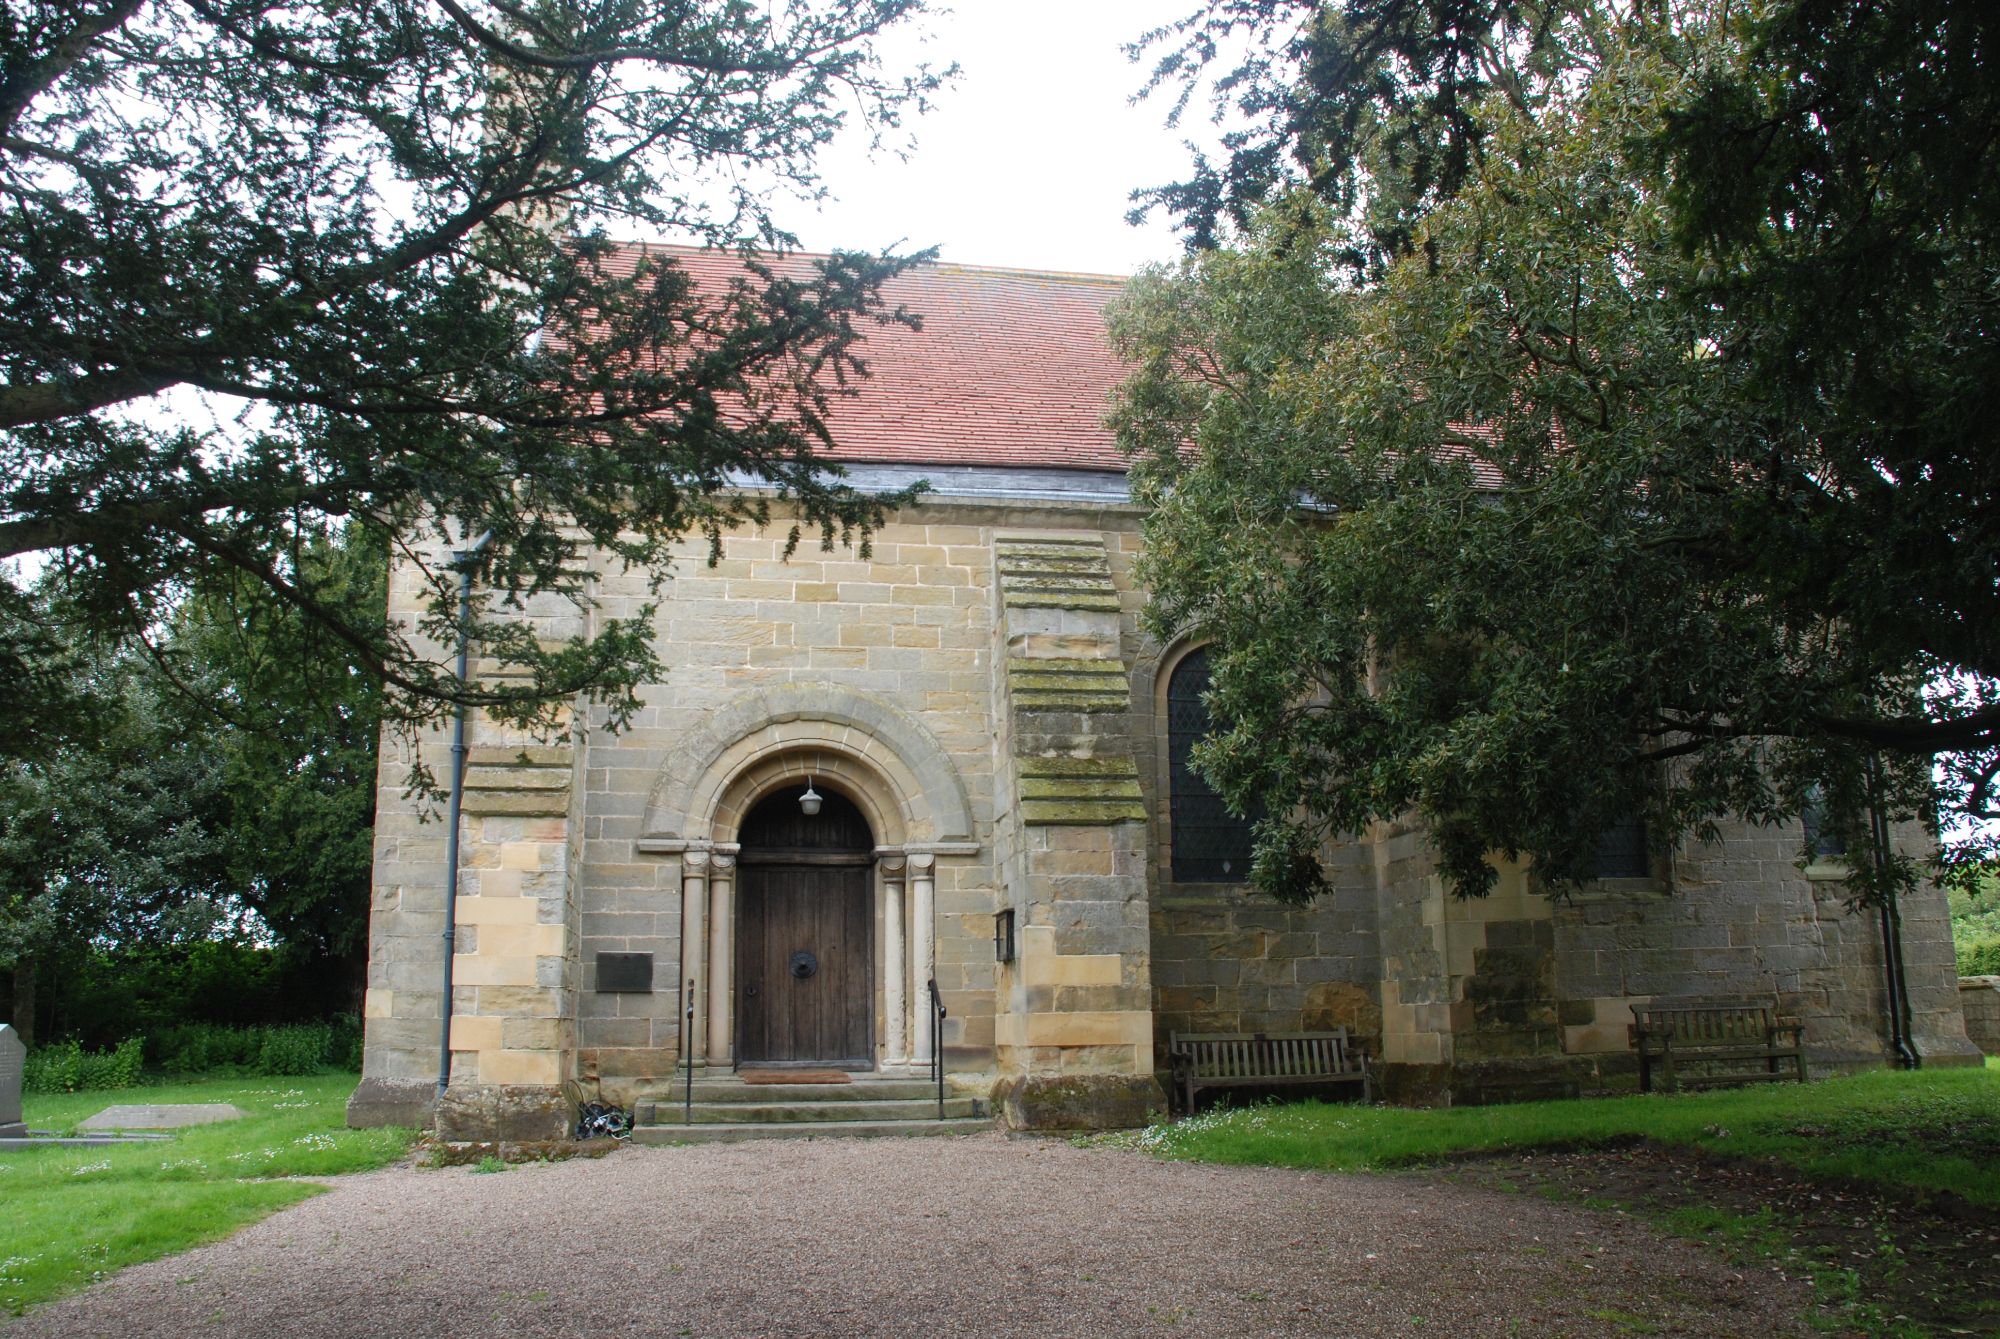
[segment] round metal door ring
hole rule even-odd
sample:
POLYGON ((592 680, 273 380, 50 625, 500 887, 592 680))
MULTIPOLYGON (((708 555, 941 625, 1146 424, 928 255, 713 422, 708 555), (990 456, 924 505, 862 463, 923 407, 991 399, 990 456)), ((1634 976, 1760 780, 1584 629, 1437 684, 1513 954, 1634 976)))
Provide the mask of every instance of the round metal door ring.
POLYGON ((790 973, 794 978, 802 980, 812 977, 818 970, 817 958, 811 951, 799 950, 791 956, 789 964, 790 973))

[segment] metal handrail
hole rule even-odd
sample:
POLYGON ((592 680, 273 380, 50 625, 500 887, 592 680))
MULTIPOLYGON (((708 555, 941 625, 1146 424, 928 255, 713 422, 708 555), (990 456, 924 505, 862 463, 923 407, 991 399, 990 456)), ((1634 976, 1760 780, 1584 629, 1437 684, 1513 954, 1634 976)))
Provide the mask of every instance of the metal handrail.
POLYGON ((938 1117, 940 1121, 945 1119, 944 1074, 941 1041, 942 1023, 948 1015, 936 981, 933 977, 927 982, 931 1008, 931 1025, 932 1033, 931 1062, 937 1095, 938 1117))

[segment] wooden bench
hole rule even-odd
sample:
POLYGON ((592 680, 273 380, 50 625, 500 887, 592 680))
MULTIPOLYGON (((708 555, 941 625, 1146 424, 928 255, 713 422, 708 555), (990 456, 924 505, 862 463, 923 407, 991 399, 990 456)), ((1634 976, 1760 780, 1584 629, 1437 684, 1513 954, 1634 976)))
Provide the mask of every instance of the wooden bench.
POLYGON ((1682 1086, 1715 1086, 1753 1082, 1808 1081, 1801 1024, 1778 1020, 1772 1004, 1752 1001, 1666 1000, 1634 1006, 1630 1035, 1639 1060, 1641 1090, 1671 1092, 1682 1086))
POLYGON ((1168 1050, 1173 1088, 1183 1114, 1194 1115, 1197 1094, 1209 1088, 1358 1088, 1362 1102, 1372 1100, 1372 1080, 1364 1053, 1349 1040, 1346 1028, 1320 1032, 1261 1033, 1172 1033, 1168 1050))

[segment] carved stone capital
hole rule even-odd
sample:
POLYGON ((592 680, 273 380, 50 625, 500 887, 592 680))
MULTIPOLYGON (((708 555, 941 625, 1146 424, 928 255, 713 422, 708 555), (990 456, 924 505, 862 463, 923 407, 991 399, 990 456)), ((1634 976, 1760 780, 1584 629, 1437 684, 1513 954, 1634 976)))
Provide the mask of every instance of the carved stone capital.
POLYGON ((711 853, 707 850, 689 849, 683 856, 683 868, 685 876, 691 878, 704 877, 711 859, 711 853))
POLYGON ((936 858, 934 854, 928 852, 912 853, 908 859, 912 871, 919 877, 929 877, 933 871, 936 858))
POLYGON ((713 873, 717 877, 728 877, 733 871, 736 864, 736 855, 717 851, 710 855, 709 860, 713 873))
POLYGON ((878 864, 885 877, 899 882, 904 875, 907 859, 903 854, 886 854, 880 857, 878 864))

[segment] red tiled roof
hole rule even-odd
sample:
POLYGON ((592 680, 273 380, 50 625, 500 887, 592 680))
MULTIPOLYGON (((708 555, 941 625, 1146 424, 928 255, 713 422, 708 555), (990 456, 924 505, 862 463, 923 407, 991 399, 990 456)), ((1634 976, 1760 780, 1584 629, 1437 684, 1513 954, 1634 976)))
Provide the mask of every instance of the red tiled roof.
MULTIPOLYGON (((1103 422, 1110 392, 1126 373, 1109 348, 1103 317, 1105 304, 1125 285, 1123 278, 934 264, 907 271, 883 287, 887 307, 903 306, 922 319, 922 329, 870 326, 858 352, 870 372, 855 395, 836 398, 829 416, 836 460, 851 462, 1050 467, 1124 471, 1128 463, 1103 422)), ((656 245, 648 251, 671 256, 700 283, 722 287, 741 267, 733 252, 656 245)), ((813 258, 796 254, 773 263, 780 273, 805 270, 813 258)))

